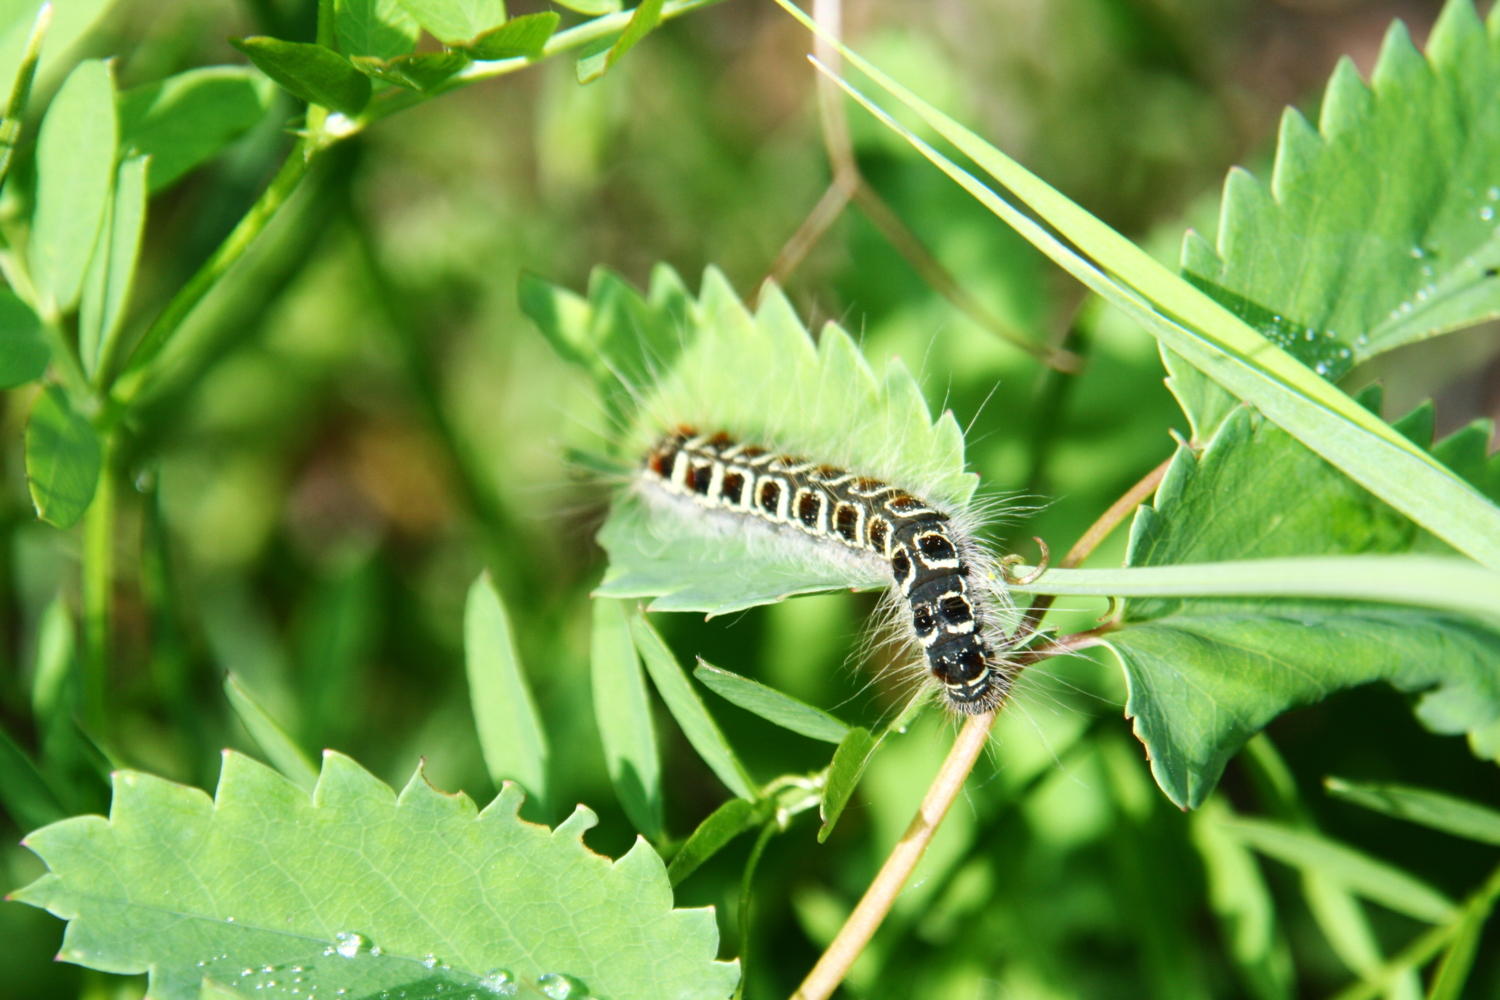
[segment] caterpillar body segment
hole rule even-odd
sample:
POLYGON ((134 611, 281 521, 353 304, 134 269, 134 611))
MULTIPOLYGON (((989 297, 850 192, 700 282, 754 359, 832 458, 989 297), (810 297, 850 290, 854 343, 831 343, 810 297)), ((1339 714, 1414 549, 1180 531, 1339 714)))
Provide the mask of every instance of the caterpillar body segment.
POLYGON ((705 434, 681 427, 661 438, 646 456, 643 473, 646 481, 704 508, 749 517, 878 557, 888 568, 914 643, 923 653, 929 673, 937 681, 950 708, 961 714, 979 714, 997 708, 1007 696, 1014 671, 1002 654, 1014 642, 1004 631, 984 585, 974 586, 980 552, 948 515, 899 487, 844 469, 735 440, 726 433, 705 434))

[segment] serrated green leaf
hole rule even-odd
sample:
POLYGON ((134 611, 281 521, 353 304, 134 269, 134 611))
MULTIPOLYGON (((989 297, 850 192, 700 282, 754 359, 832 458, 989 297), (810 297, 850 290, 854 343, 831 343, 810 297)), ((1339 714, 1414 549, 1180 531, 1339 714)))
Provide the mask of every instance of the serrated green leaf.
POLYGON ((438 40, 448 45, 461 45, 506 21, 506 10, 503 0, 401 0, 402 5, 417 22, 438 40))
POLYGON ((690 743, 704 761, 735 795, 747 799, 754 799, 753 781, 693 688, 677 659, 638 608, 630 612, 630 630, 638 651, 656 688, 690 743))
POLYGON ((1261 871, 1252 855, 1239 840, 1230 835, 1218 824, 1233 813, 1219 797, 1211 797, 1191 818, 1192 839, 1204 864, 1210 903, 1222 925, 1229 952, 1253 994, 1261 1000, 1281 1000, 1292 997, 1293 972, 1289 947, 1277 924, 1275 906, 1261 871))
POLYGON ((4 730, 0 727, 0 805, 22 831, 29 831, 64 818, 67 814, 32 761, 4 730))
POLYGON ((41 323, 35 312, 7 288, 0 288, 0 389, 9 389, 39 379, 45 371, 50 358, 50 351, 42 332, 41 323))
POLYGON ((31 276, 46 309, 66 312, 76 304, 103 220, 113 182, 117 139, 114 87, 109 62, 87 59, 74 69, 54 99, 43 120, 36 150, 38 182, 28 257, 31 276))
POLYGON ((522 57, 535 60, 542 56, 546 44, 558 27, 561 18, 554 10, 514 17, 502 25, 482 33, 466 46, 468 53, 476 60, 496 60, 522 57))
POLYGON ((1239 817, 1220 820, 1221 827, 1242 842, 1260 852, 1304 871, 1314 872, 1337 883, 1355 894, 1417 919, 1435 924, 1449 922, 1457 916, 1457 907, 1439 892, 1407 873, 1345 845, 1312 832, 1275 823, 1239 817))
POLYGON ((621 803, 635 828, 653 840, 661 838, 663 829, 660 766, 651 707, 624 602, 597 597, 592 601, 591 672, 594 711, 605 753, 608 770, 621 803))
POLYGON ((404 55, 383 59, 367 56, 354 56, 351 61, 355 68, 370 77, 420 92, 424 92, 440 85, 469 64, 469 57, 464 51, 447 51, 439 53, 423 53, 404 55))
POLYGON ((547 778, 548 742, 516 649, 508 616, 487 571, 470 586, 465 615, 465 652, 471 703, 487 769, 498 788, 506 780, 516 781, 546 804, 551 790, 547 778))
MULTIPOLYGON (((966 509, 978 480, 964 468, 962 433, 950 412, 932 420, 914 379, 898 359, 891 361, 882 380, 868 365, 847 333, 829 323, 815 344, 780 291, 767 284, 752 316, 719 271, 708 269, 697 300, 680 294, 681 282, 665 268, 656 269, 649 298, 644 298, 607 273, 595 272, 587 302, 534 280, 522 281, 522 306, 564 357, 591 372, 619 425, 617 453, 634 464, 668 429, 666 420, 725 431, 735 437, 855 470, 908 489, 952 512, 966 509)), ((775 541, 774 533, 717 531, 701 517, 684 518, 668 506, 646 504, 635 493, 621 495, 598 538, 612 560, 598 594, 615 597, 657 597, 650 610, 698 610, 717 615, 803 593, 842 588, 880 588, 889 584, 888 571, 876 560, 830 560, 825 553, 775 541)))
POLYGON ((1163 267, 1149 255, 1004 154, 844 46, 788 0, 776 1, 978 164, 1047 224, 1027 215, 910 131, 852 86, 835 76, 835 81, 890 128, 1067 271, 1237 397, 1253 405, 1339 469, 1451 545, 1490 568, 1500 570, 1500 509, 1314 372, 1262 336, 1217 301, 1163 267))
POLYGON ((279 723, 254 699, 233 674, 229 673, 225 678, 224 691, 234 712, 271 764, 283 775, 299 787, 310 793, 317 784, 318 772, 302 749, 279 723))
POLYGON ((830 714, 758 682, 712 665, 700 659, 694 674, 700 681, 730 702, 777 725, 812 739, 837 744, 842 742, 850 730, 849 726, 830 714))
MULTIPOLYGON (((3 120, 0 120, 0 182, 7 175, 16 146, 20 139, 41 54, 52 21, 52 7, 44 5, 37 12, 22 50, 19 64, 9 90, 3 120)), ((9 49, 12 44, 13 30, 0 43, 0 52, 9 49)), ((0 82, 7 78, 0 74, 0 82)))
POLYGON ((1235 169, 1226 181, 1216 248, 1191 236, 1184 248, 1183 267, 1189 277, 1270 338, 1311 365, 1323 364, 1330 378, 1390 348, 1500 315, 1500 219, 1500 36, 1489 38, 1470 0, 1450 0, 1428 38, 1426 58, 1416 49, 1401 21, 1392 23, 1367 88, 1349 59, 1341 60, 1329 83, 1316 130, 1295 108, 1285 111, 1269 190, 1246 171, 1235 169))
POLYGON ((335 31, 341 52, 346 56, 371 56, 381 60, 411 53, 420 34, 420 26, 399 0, 335 0, 335 31))
POLYGON ((120 164, 115 185, 85 283, 80 307, 78 336, 81 360, 86 373, 92 376, 102 367, 107 369, 116 349, 115 345, 134 278, 146 214, 148 161, 145 157, 133 157, 120 164))
POLYGON ((240 66, 217 66, 191 70, 159 81, 126 90, 119 95, 118 106, 122 151, 125 156, 150 156, 150 191, 161 191, 198 165, 206 162, 264 118, 274 99, 274 85, 258 72, 240 66))
POLYGON ((706 861, 740 834, 757 824, 759 811, 756 805, 744 798, 734 798, 722 805, 700 824, 678 850, 668 867, 668 879, 676 887, 706 861))
POLYGON ((821 825, 817 836, 819 843, 825 842, 839 819, 865 770, 871 755, 878 743, 864 727, 857 727, 850 730, 837 747, 828 771, 820 808, 821 825))
POLYGON ((611 68, 632 48, 656 27, 661 19, 663 0, 641 0, 621 34, 604 50, 588 54, 578 60, 576 66, 577 79, 581 83, 589 83, 601 77, 611 68))
POLYGON ((96 432, 88 420, 74 410, 65 392, 58 386, 48 386, 37 398, 30 415, 25 438, 26 469, 31 496, 39 517, 60 528, 69 528, 79 520, 92 502, 102 466, 102 451, 96 432))
MULTIPOLYGON (((1130 598, 1125 607, 1122 628, 1106 637, 1127 671, 1128 711, 1151 755, 1153 773, 1167 795, 1181 806, 1197 806, 1212 788, 1226 761, 1248 738, 1283 711, 1318 700, 1341 688, 1382 680, 1404 690, 1425 692, 1416 707, 1419 720, 1438 733, 1468 733, 1475 752, 1488 758, 1500 754, 1500 636, 1494 623, 1471 616, 1487 610, 1485 575, 1473 594, 1461 585, 1445 599, 1447 579, 1425 584, 1421 574, 1443 575, 1442 565, 1413 561, 1417 580, 1393 579, 1389 588, 1396 599, 1463 608, 1463 613, 1347 600, 1278 599, 1266 597, 1130 598)), ((1416 527, 1246 407, 1227 418, 1202 454, 1180 449, 1151 506, 1141 507, 1131 531, 1130 566, 1158 566, 1165 575, 1198 573, 1189 565, 1229 560, 1404 552, 1418 539, 1416 527)), ((1232 567, 1219 566, 1225 590, 1235 586, 1232 567)), ((1246 591, 1259 569, 1252 565, 1241 570, 1246 591)))
POLYGON ((319 995, 375 996, 406 989, 409 997, 497 992, 502 969, 516 986, 534 988, 543 975, 565 974, 585 986, 589 995, 617 1000, 720 999, 732 990, 739 974, 734 964, 716 962, 717 932, 711 910, 674 910, 663 863, 642 840, 617 863, 591 853, 580 840, 595 818, 583 806, 554 831, 518 820, 522 791, 511 784, 481 813, 466 796, 436 792, 418 771, 399 796, 348 758, 328 753, 313 797, 259 763, 230 752, 215 797, 141 773, 118 773, 110 819, 78 816, 35 832, 27 841, 51 872, 12 896, 70 920, 60 958, 110 972, 151 974, 150 995, 165 1000, 195 998, 204 975, 257 997, 304 998, 315 984, 319 995))
POLYGON ((1475 420, 1434 444, 1432 450, 1434 456, 1493 501, 1500 502, 1500 453, 1489 454, 1489 443, 1494 437, 1495 429, 1493 420, 1486 418, 1475 420))
POLYGON ((369 78, 354 67, 349 60, 325 47, 308 43, 291 42, 265 36, 254 36, 246 38, 231 38, 230 42, 248 57, 265 74, 293 95, 309 103, 355 116, 368 104, 372 91, 369 78))
POLYGON ((1340 799, 1401 819, 1421 824, 1463 838, 1500 846, 1500 812, 1472 802, 1425 789, 1402 785, 1353 783, 1336 778, 1327 778, 1325 783, 1329 793, 1340 799))

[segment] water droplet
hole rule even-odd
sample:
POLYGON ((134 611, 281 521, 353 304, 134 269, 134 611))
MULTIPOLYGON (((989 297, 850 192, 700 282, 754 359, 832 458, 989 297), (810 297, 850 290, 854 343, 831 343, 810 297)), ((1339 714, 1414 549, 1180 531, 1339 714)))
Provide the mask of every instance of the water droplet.
POLYGON ((551 1000, 577 1000, 587 995, 587 989, 579 981, 569 976, 558 973, 547 973, 537 978, 537 987, 551 1000))
POLYGON ((1315 331, 1308 329, 1305 334, 1305 339, 1310 342, 1314 340, 1316 335, 1315 331))
POLYGON ((1485 206, 1480 209, 1479 214, 1480 218, 1485 221, 1490 221, 1494 219, 1495 215, 1494 207, 1489 206, 1485 206))
POLYGON ((429 970, 435 968, 438 963, 437 957, 429 953, 422 960, 422 965, 429 970))
POLYGON ((377 945, 373 945, 370 949, 370 954, 375 957, 379 957, 383 954, 383 950, 377 945))
POLYGON ((1315 370, 1320 376, 1328 374, 1328 366, 1322 361, 1316 363, 1315 370))
POLYGON ((1344 347, 1339 349, 1338 355, 1340 358, 1347 359, 1351 357, 1352 353, 1348 347, 1344 347))
POLYGON ((347 958, 354 958, 360 951, 365 949, 368 943, 362 935, 351 932, 338 932, 336 936, 336 943, 333 949, 341 956, 347 958))
POLYGON ((235 918, 232 916, 227 916, 226 921, 231 923, 235 922, 235 918))
POLYGON ((489 992, 505 996, 514 996, 518 991, 518 984, 510 970, 499 968, 490 971, 480 980, 479 985, 484 989, 489 992))
POLYGON ((1415 246, 1410 249, 1410 254, 1413 258, 1420 259, 1425 256, 1425 251, 1419 246, 1415 246))
POLYGON ((254 970, 250 968, 246 968, 241 971, 240 976, 245 978, 254 974, 254 970))

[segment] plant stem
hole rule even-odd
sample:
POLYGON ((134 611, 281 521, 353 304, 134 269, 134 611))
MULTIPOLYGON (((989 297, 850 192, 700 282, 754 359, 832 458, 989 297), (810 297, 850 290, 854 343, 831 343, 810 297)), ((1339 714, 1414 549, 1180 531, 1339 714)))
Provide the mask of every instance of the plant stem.
POLYGON ((104 445, 105 455, 95 496, 85 515, 83 534, 82 587, 84 638, 83 677, 83 712, 85 721, 96 738, 105 737, 106 699, 113 572, 114 497, 113 450, 107 438, 104 445))
POLYGON ((740 937, 739 957, 741 965, 741 977, 731 1000, 739 1000, 743 997, 748 969, 751 905, 753 878, 764 850, 772 836, 782 831, 778 820, 774 817, 764 824, 749 855, 742 877, 738 914, 740 937))
POLYGON ((303 137, 298 140, 269 186, 219 247, 170 301, 131 352, 112 395, 116 406, 126 406, 140 391, 148 367, 201 300, 243 255, 297 188, 314 159, 327 145, 303 137))
POLYGON ((961 731, 911 823, 839 933, 793 996, 792 1000, 826 1000, 839 985, 886 915, 922 856, 985 746, 995 718, 994 711, 969 718, 961 731))

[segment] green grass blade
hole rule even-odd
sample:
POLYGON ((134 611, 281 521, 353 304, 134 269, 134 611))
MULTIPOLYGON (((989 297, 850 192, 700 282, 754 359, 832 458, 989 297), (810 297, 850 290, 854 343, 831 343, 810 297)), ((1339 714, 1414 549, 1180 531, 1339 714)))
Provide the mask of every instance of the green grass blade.
POLYGON ((466 665, 472 708, 486 767, 497 789, 507 780, 516 781, 545 805, 549 801, 550 789, 547 778, 548 742, 518 655, 509 618, 487 571, 474 581, 469 591, 464 621, 466 665))
POLYGON ((820 809, 821 825, 817 836, 819 843, 825 842, 839 819, 860 779, 878 742, 862 726, 850 730, 836 750, 828 772, 820 809))
POLYGON ((761 821, 755 804, 743 798, 735 798, 723 804, 701 823, 673 857, 668 869, 668 879, 675 888, 706 861, 740 834, 761 821))
POLYGON ((1409 874, 1356 850, 1312 832, 1265 821, 1238 818, 1224 820, 1222 825, 1247 845, 1262 853, 1299 869, 1328 879, 1356 894, 1393 910, 1430 923, 1446 923, 1455 919, 1458 911, 1454 903, 1437 891, 1409 874))
MULTIPOLYGON (((1500 569, 1500 510, 1423 451, 1203 293, 1005 155, 840 44, 840 51, 854 64, 985 169, 1087 257, 1078 253, 899 123, 848 83, 834 77, 852 96, 1047 255, 1235 395, 1251 404, 1352 478, 1465 553, 1491 568, 1500 569)), ((815 24, 786 0, 777 1, 816 32, 815 24)))
POLYGON ((663 831, 660 766, 651 705, 623 601, 606 598, 594 598, 591 646, 591 671, 594 711, 606 757, 609 773, 623 808, 637 830, 652 840, 659 840, 663 831))
POLYGON ((758 682, 712 665, 700 660, 694 675, 708 687, 730 702, 779 726, 815 740, 838 744, 849 734, 851 728, 830 714, 758 682))
POLYGON ((1399 785, 1354 783, 1331 777, 1325 780, 1326 789, 1337 798, 1401 819, 1421 824, 1462 838, 1500 846, 1500 812, 1472 802, 1424 789, 1399 785))
POLYGON ((745 799, 754 799, 754 783, 691 684, 677 659, 641 611, 637 608, 630 616, 631 634, 654 684, 687 738, 704 761, 736 796, 745 799))
POLYGON ((224 683, 224 689, 232 708, 255 742, 277 770, 304 790, 311 792, 317 784, 318 772, 308 757, 285 730, 248 692, 233 674, 228 673, 224 683))
POLYGON ((1011 588, 1017 591, 1067 596, 1147 597, 1273 596, 1359 600, 1434 608, 1500 620, 1500 575, 1460 558, 1421 555, 1345 556, 1265 559, 1092 570, 1049 570, 1031 584, 1011 588))

